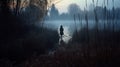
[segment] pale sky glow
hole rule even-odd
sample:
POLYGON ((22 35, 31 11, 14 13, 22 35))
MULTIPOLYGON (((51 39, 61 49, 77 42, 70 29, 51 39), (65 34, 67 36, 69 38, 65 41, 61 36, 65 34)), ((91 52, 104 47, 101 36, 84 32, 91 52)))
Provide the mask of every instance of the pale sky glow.
MULTIPOLYGON (((62 1, 56 4, 56 6, 59 10, 60 13, 67 12, 67 9, 70 4, 74 3, 80 6, 81 9, 83 10, 85 6, 86 3, 85 2, 86 0, 62 0, 62 1)), ((120 0, 114 0, 115 1, 115 7, 119 7, 119 4, 120 4, 120 0)), ((103 5, 103 2, 104 0, 98 0, 99 2, 98 3, 99 6, 103 5)), ((92 0, 87 0, 88 8, 90 4, 92 4, 92 0)), ((108 0, 109 1, 108 7, 110 8, 110 7, 112 7, 111 3, 112 4, 112 0, 108 0)), ((107 0, 105 0, 106 2, 107 0)), ((96 0, 95 1, 96 1, 96 0)), ((107 2, 106 3, 107 3, 107 2)))

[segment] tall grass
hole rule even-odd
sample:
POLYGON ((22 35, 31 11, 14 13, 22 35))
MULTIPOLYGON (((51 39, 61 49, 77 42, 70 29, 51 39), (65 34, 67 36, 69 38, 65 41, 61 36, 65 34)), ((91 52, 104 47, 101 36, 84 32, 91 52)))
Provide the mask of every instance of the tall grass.
POLYGON ((77 23, 77 19, 75 14, 74 13, 74 17, 75 29, 76 34, 78 37, 78 31, 76 21, 77 23))
POLYGON ((113 32, 114 34, 115 26, 115 9, 114 4, 114 0, 112 0, 113 7, 112 8, 112 15, 113 13, 112 18, 112 22, 113 28, 113 32))
POLYGON ((81 15, 79 14, 78 13, 79 24, 80 22, 80 26, 81 30, 83 27, 82 20, 83 20, 81 15))
POLYGON ((92 3, 93 1, 94 8, 94 12, 95 24, 95 30, 96 28, 95 35, 95 43, 97 43, 98 31, 98 26, 99 20, 98 19, 96 7, 98 4, 98 0, 97 0, 96 4, 94 0, 93 0, 92 3))
POLYGON ((88 8, 87 0, 86 0, 86 4, 85 11, 85 15, 86 27, 87 38, 87 42, 89 42, 89 25, 88 22, 89 24, 88 19, 87 7, 88 8))

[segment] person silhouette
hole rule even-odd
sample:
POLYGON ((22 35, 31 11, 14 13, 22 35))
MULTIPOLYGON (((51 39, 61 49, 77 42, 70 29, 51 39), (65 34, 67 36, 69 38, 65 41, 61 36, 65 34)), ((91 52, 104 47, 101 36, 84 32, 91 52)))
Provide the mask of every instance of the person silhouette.
POLYGON ((64 34, 64 29, 62 25, 60 27, 60 33, 61 39, 62 41, 62 37, 64 34))

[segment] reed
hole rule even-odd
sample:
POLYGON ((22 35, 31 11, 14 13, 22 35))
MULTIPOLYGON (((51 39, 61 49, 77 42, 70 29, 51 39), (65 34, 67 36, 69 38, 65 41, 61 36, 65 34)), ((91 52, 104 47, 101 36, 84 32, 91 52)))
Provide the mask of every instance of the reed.
POLYGON ((87 9, 88 7, 87 0, 86 0, 86 4, 85 11, 85 15, 86 27, 87 39, 88 44, 89 42, 89 28, 88 15, 87 9))
POLYGON ((94 0, 92 0, 94 7, 94 12, 95 24, 95 30, 96 28, 95 33, 95 43, 97 43, 98 34, 99 32, 98 28, 99 24, 98 26, 99 21, 97 13, 96 7, 98 4, 98 0, 96 2, 96 4, 94 0))

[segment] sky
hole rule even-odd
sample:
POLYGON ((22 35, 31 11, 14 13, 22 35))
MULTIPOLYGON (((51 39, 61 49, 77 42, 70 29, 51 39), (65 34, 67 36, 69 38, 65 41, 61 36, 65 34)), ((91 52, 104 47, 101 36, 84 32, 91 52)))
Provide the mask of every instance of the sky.
MULTIPOLYGON (((86 2, 85 4, 86 0, 61 0, 60 2, 56 4, 56 6, 58 9, 60 13, 66 13, 67 11, 67 9, 69 5, 74 3, 78 5, 79 5, 79 7, 83 10, 85 6, 86 2)), ((114 4, 116 8, 119 7, 120 1, 120 0, 113 0, 115 1, 114 4)), ((104 0, 98 0, 98 6, 102 6, 104 1, 104 0)), ((113 3, 112 0, 108 0, 109 1, 108 7, 110 8, 114 5, 111 4, 113 3)), ((90 4, 92 4, 92 0, 87 0, 88 7, 90 4)), ((105 0, 106 2, 107 0, 105 0)), ((96 3, 96 0, 95 1, 96 3)), ((106 3, 107 5, 107 2, 106 3)))

